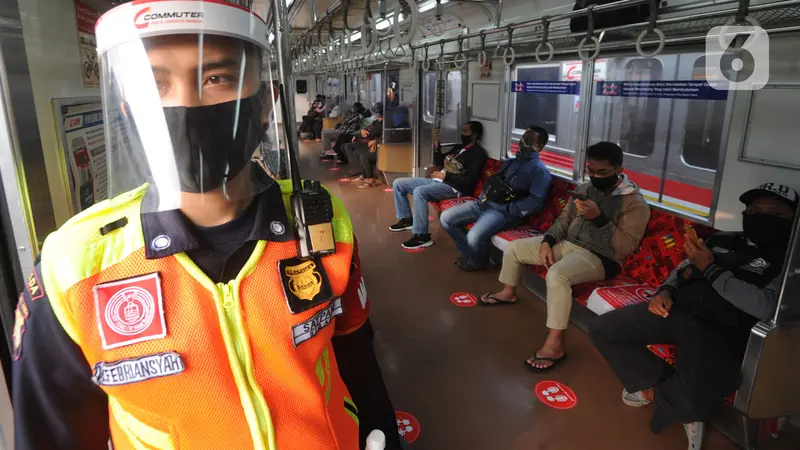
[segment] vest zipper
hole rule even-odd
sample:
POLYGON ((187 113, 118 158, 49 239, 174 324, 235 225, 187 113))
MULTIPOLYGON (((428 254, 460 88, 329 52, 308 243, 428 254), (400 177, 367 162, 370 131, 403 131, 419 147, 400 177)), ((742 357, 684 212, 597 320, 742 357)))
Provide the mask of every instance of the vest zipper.
POLYGON ((223 305, 225 313, 225 320, 228 325, 228 329, 230 333, 230 337, 234 345, 238 367, 233 369, 240 371, 246 381, 247 395, 250 405, 253 409, 256 415, 259 427, 259 433, 261 434, 267 449, 272 449, 268 428, 268 412, 263 409, 259 400, 259 396, 257 387, 253 385, 253 380, 247 374, 248 361, 243 346, 243 330, 239 327, 237 318, 235 287, 233 281, 227 284, 220 283, 217 285, 223 297, 223 305))

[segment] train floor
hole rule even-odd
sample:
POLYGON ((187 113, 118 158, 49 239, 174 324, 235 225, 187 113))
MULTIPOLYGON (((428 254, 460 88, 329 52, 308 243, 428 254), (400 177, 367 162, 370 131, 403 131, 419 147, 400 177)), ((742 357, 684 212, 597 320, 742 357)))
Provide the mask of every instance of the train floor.
MULTIPOLYGON (((571 324, 566 341, 570 359, 547 374, 536 374, 525 370, 524 361, 545 339, 545 303, 526 290, 515 306, 458 308, 448 300, 453 293, 466 292, 478 295, 498 288, 498 269, 465 274, 452 263, 458 254, 447 233, 434 221, 431 228, 435 244, 419 253, 408 253, 400 247, 410 232, 392 233, 387 228, 396 221, 391 192, 384 191, 385 186, 362 190, 353 185, 336 182, 348 169, 330 171, 336 164, 318 161, 320 144, 301 144, 301 166, 304 177, 322 180, 347 205, 359 243, 363 274, 371 304, 371 317, 376 333, 376 350, 395 408, 415 416, 420 427, 410 432, 412 450, 682 450, 688 447, 683 428, 675 425, 657 437, 649 431, 650 407, 635 409, 621 403, 622 387, 591 343, 587 334, 571 324), (578 400, 574 408, 561 410, 546 406, 534 395, 534 386, 545 379, 563 383, 573 390, 578 400)), ((738 448, 720 433, 708 426, 704 450, 732 450, 738 448)), ((790 448, 779 441, 768 448, 790 448)))

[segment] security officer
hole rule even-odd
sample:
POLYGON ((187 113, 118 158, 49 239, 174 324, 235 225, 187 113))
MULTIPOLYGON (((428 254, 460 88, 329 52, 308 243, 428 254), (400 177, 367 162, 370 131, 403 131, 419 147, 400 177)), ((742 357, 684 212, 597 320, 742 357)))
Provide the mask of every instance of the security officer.
POLYGON ((372 429, 381 429, 388 438, 387 448, 400 449, 394 414, 372 346, 367 300, 352 226, 341 202, 333 198, 335 254, 300 260, 287 213, 291 186, 271 180, 250 160, 259 143, 264 93, 262 87, 268 31, 264 22, 244 7, 219 1, 167 1, 131 2, 114 8, 99 20, 96 31, 102 67, 110 198, 75 217, 49 237, 17 306, 14 339, 13 389, 16 449, 107 449, 110 441, 115 449, 359 449, 372 429))
POLYGON ((740 387, 741 365, 751 329, 760 320, 769 320, 776 310, 787 243, 791 236, 799 196, 791 187, 774 182, 767 182, 743 193, 739 199, 747 206, 743 212, 742 233, 719 232, 705 242, 687 234, 685 248, 687 257, 658 289, 649 303, 625 307, 600 316, 588 328, 595 345, 624 385, 622 401, 629 406, 640 407, 653 403, 655 407, 650 425, 652 432, 659 433, 671 424, 683 424, 691 450, 700 450, 703 441, 704 423, 723 402, 725 397, 740 387), (653 356, 645 346, 650 344, 676 344, 676 357, 674 370, 653 356))

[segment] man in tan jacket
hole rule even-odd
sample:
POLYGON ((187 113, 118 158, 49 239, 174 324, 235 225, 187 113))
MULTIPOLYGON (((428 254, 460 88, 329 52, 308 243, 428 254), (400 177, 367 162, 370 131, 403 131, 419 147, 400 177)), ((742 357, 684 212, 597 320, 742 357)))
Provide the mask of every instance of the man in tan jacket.
POLYGON ((590 182, 579 185, 566 206, 545 235, 511 242, 505 251, 502 270, 499 279, 504 285, 503 291, 484 295, 480 300, 481 305, 492 306, 516 302, 516 287, 520 284, 521 268, 524 264, 548 266, 547 279, 547 325, 549 334, 544 344, 527 361, 527 366, 534 372, 549 370, 566 357, 563 339, 564 331, 567 327, 572 304, 572 285, 613 278, 619 273, 627 257, 640 246, 650 215, 650 210, 639 189, 622 174, 623 151, 618 145, 608 142, 600 142, 588 147, 586 172, 590 177, 590 182))

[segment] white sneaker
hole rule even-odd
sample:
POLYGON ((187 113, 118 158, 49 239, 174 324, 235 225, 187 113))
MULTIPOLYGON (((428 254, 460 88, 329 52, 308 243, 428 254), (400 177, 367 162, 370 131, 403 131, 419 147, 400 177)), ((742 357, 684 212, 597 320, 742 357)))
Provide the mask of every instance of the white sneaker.
POLYGON ((688 442, 688 450, 701 450, 703 441, 705 424, 699 421, 683 425, 687 436, 688 442))
POLYGON ((645 399, 641 391, 630 393, 627 390, 623 389, 622 395, 622 399, 623 403, 629 406, 634 407, 641 407, 649 405, 651 402, 645 399))

